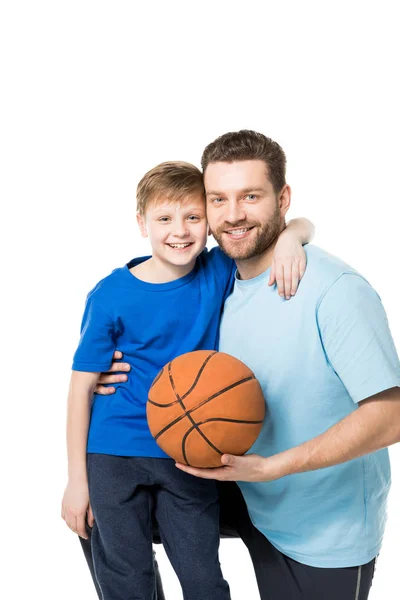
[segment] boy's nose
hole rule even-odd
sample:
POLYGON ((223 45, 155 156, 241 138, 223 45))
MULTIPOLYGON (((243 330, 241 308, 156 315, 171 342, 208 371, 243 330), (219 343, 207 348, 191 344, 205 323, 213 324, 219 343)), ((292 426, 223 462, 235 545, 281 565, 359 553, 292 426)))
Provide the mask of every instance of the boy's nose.
POLYGON ((176 237, 183 238, 188 236, 189 235, 189 231, 186 225, 182 224, 182 225, 177 226, 174 228, 173 235, 176 237))

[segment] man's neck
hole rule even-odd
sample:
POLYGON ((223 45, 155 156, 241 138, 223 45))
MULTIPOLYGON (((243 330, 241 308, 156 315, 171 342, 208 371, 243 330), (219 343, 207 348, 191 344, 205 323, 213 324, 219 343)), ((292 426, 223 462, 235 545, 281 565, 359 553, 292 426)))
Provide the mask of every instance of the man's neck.
POLYGON ((271 267, 272 263, 274 250, 276 242, 274 244, 268 247, 268 249, 261 255, 256 256, 242 261, 236 259, 236 263, 240 279, 245 280, 251 279, 256 277, 264 272, 271 267))

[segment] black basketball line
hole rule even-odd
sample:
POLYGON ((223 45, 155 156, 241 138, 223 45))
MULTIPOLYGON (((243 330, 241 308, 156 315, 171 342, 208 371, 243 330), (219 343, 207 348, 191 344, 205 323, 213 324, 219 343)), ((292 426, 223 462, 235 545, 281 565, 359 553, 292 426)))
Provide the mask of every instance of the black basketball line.
POLYGON ((207 357, 199 371, 197 376, 193 384, 189 390, 182 396, 182 400, 184 400, 195 388, 196 387, 201 375, 204 371, 205 367, 213 355, 214 356, 218 352, 214 351, 207 357))
MULTIPOLYGON (((194 382, 189 390, 181 397, 183 401, 195 388, 205 367, 213 355, 214 356, 218 352, 214 351, 206 358, 198 373, 194 382)), ((148 402, 153 405, 162 408, 166 407, 170 407, 179 403, 178 398, 177 400, 167 404, 160 404, 155 402, 148 397, 148 402)), ((160 377, 162 373, 162 371, 153 383, 151 387, 157 382, 160 377)), ((172 360, 168 365, 168 370, 170 373, 170 367, 172 360)))
POLYGON ((162 375, 164 371, 164 366, 153 381, 152 385, 151 385, 150 389, 155 385, 162 375))
POLYGON ((226 418, 220 417, 222 418, 210 418, 203 421, 197 423, 197 425, 203 425, 204 423, 216 421, 228 422, 246 424, 259 424, 263 423, 264 420, 258 420, 254 421, 244 420, 232 419, 226 418))
MULTIPOLYGON (((228 422, 246 424, 259 424, 263 423, 263 420, 253 421, 248 421, 232 419, 224 418, 210 418, 203 421, 197 423, 197 426, 199 426, 209 422, 216 422, 214 421, 222 422, 228 422)), ((186 448, 186 442, 188 437, 191 432, 195 430, 195 429, 199 431, 197 427, 191 427, 185 434, 182 441, 182 454, 187 465, 191 466, 187 459, 186 448)), ((222 451, 206 438, 206 439, 209 444, 218 454, 222 455, 223 453, 222 451)))
POLYGON ((208 398, 204 400, 194 407, 188 410, 188 412, 181 415, 175 419, 160 431, 155 437, 156 440, 166 431, 183 419, 189 414, 193 413, 199 408, 203 406, 215 398, 232 389, 250 380, 255 379, 254 375, 248 377, 238 381, 230 385, 208 398))
MULTIPOLYGON (((177 398, 182 409, 186 411, 186 406, 185 406, 176 389, 171 370, 171 361, 168 365, 168 373, 171 385, 174 392, 177 398)), ((196 423, 191 416, 189 412, 185 412, 183 416, 186 416, 192 424, 192 425, 210 446, 213 447, 213 445, 201 431, 198 427, 196 423)), ((185 457, 185 462, 187 462, 186 459, 185 457)))
POLYGON ((183 437, 182 442, 182 453, 184 460, 185 463, 189 466, 191 466, 189 462, 188 461, 186 453, 186 440, 188 436, 192 431, 197 430, 202 436, 211 448, 215 451, 220 455, 224 454, 204 435, 198 427, 191 427, 185 434, 183 437))

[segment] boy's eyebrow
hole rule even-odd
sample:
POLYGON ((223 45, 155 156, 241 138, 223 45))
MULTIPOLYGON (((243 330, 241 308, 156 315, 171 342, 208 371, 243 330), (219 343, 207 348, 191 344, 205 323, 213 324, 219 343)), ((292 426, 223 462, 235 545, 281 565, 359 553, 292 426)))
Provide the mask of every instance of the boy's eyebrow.
MULTIPOLYGON (((253 192, 265 192, 265 188, 255 187, 248 187, 250 188, 245 188, 237 191, 242 194, 247 194, 253 192)), ((207 196, 212 195, 217 195, 215 196, 223 195, 223 192, 217 191, 207 191, 206 194, 207 196)))

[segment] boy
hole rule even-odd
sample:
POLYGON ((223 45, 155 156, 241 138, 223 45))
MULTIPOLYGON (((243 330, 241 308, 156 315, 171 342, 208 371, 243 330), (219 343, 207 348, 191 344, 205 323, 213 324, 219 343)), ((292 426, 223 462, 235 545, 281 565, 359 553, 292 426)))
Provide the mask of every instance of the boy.
POLYGON ((96 576, 104 600, 153 599, 155 594, 151 518, 153 510, 159 525, 162 542, 180 581, 185 599, 192 600, 207 598, 226 600, 230 598, 228 584, 223 578, 219 562, 218 498, 214 481, 199 480, 176 469, 175 464, 156 444, 147 427, 145 408, 149 388, 158 371, 169 361, 183 353, 199 349, 217 349, 220 316, 224 302, 231 290, 235 269, 234 262, 219 250, 204 251, 207 238, 207 226, 202 175, 197 168, 187 163, 163 163, 146 174, 137 186, 138 221, 142 236, 149 237, 153 256, 135 260, 106 277, 89 293, 83 319, 80 343, 75 354, 68 403, 68 440, 69 480, 63 499, 63 516, 70 528, 79 533, 84 531, 84 516, 90 503, 95 521, 92 533, 92 550, 96 576), (133 372, 127 384, 118 388, 112 398, 96 396, 92 406, 91 401, 100 371, 108 370, 115 348, 122 351, 133 372))

